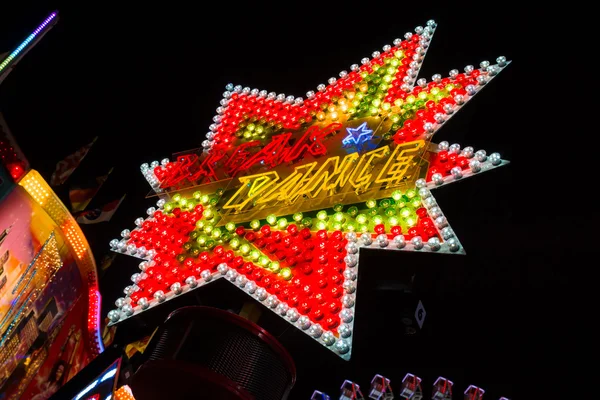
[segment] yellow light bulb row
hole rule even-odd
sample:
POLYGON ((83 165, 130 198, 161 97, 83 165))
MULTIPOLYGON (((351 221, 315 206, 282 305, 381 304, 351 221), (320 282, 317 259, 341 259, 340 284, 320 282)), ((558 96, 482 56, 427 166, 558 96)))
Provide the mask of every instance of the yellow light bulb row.
POLYGON ((87 248, 83 243, 77 231, 73 225, 71 221, 67 221, 66 223, 61 226, 61 229, 64 233, 68 242, 69 242, 75 251, 76 254, 79 259, 83 259, 86 254, 87 248))
POLYGON ((50 196, 50 192, 44 188, 42 184, 32 175, 28 174, 20 183, 33 198, 43 207, 47 201, 50 196))

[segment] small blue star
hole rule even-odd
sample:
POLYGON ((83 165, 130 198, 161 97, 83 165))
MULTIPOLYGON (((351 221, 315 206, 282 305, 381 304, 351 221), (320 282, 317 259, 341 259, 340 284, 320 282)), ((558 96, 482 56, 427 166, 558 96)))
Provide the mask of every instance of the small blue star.
POLYGON ((356 128, 352 128, 348 127, 347 129, 348 135, 342 141, 343 145, 347 146, 352 145, 358 145, 373 138, 373 131, 369 129, 366 122, 365 122, 356 128))

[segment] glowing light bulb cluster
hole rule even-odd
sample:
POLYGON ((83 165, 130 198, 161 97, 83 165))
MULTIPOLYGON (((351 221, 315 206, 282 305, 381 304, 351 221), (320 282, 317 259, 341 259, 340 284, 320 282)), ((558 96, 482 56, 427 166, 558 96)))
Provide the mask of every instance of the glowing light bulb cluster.
POLYGON ((38 180, 34 174, 29 174, 24 177, 20 183, 26 190, 35 200, 38 203, 42 206, 46 205, 47 202, 50 196, 50 191, 38 180))
POLYGON ((201 151, 141 165, 143 175, 162 200, 147 210, 148 218, 138 218, 132 231, 124 229, 120 238, 110 241, 111 250, 143 259, 139 268, 109 314, 111 325, 217 279, 226 279, 345 360, 350 358, 360 249, 365 247, 401 251, 464 253, 463 248, 429 190, 507 163, 496 153, 488 157, 484 152, 442 142, 436 148, 428 142, 434 133, 502 69, 509 63, 501 56, 496 67, 482 61, 479 69, 467 65, 463 74, 453 69, 447 79, 435 74, 430 82, 416 78, 437 24, 430 20, 425 27, 419 27, 358 63, 306 94, 306 99, 228 84, 201 151), (196 186, 203 189, 190 195, 196 186))
POLYGON ((0 63, 0 74, 12 61, 16 59, 19 54, 33 41, 34 41, 39 34, 56 18, 58 14, 56 12, 52 12, 27 38, 0 63))

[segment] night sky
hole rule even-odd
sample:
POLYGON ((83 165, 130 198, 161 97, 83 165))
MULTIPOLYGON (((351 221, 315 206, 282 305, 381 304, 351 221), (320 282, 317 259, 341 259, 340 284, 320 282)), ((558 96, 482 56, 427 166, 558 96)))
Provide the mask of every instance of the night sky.
MULTIPOLYGON (((293 352, 299 371, 298 382, 290 398, 307 400, 314 389, 320 389, 335 397, 344 378, 356 380, 366 396, 371 378, 376 372, 388 376, 397 391, 404 373, 411 372, 423 377, 426 397, 439 374, 455 381, 455 400, 470 383, 486 389, 485 399, 518 398, 516 383, 521 380, 515 367, 522 353, 524 322, 520 293, 558 280, 556 258, 530 248, 542 242, 517 240, 537 222, 517 217, 522 200, 515 188, 524 162, 513 150, 526 129, 510 121, 516 112, 517 75, 525 68, 517 58, 525 16, 518 17, 500 4, 468 5, 464 2, 451 8, 415 7, 409 2, 364 2, 357 5, 296 3, 259 7, 249 3, 240 8, 231 2, 217 2, 204 9, 187 9, 162 3, 160 7, 125 8, 105 2, 76 7, 50 2, 47 6, 29 6, 27 10, 0 9, 0 50, 11 50, 54 9, 60 10, 60 22, 22 61, 0 87, 0 109, 32 166, 48 180, 57 162, 98 135, 100 140, 68 183, 77 183, 115 167, 113 174, 89 207, 100 206, 127 193, 126 199, 111 222, 83 227, 98 260, 108 251, 108 243, 155 202, 145 198, 150 189, 139 171, 140 164, 200 146, 228 82, 298 97, 385 45, 432 18, 439 24, 419 76, 429 79, 435 72, 447 76, 449 70, 504 56, 514 61, 436 135, 435 139, 500 153, 510 165, 435 191, 434 195, 467 251, 466 257, 370 251, 362 260, 355 341, 363 340, 348 364, 289 330, 280 338, 285 345, 294 338, 306 345, 303 352, 293 352), (375 290, 386 279, 388 268, 404 265, 418 269, 416 280, 428 315, 422 333, 409 341, 394 332, 393 321, 397 322, 396 309, 375 290), (492 15, 482 11, 494 7, 492 15)), ((136 269, 136 260, 120 255, 100 283, 105 305, 109 308, 136 269)), ((530 343, 527 354, 541 353, 541 342, 530 343)), ((541 307, 535 314, 549 313, 541 307)))

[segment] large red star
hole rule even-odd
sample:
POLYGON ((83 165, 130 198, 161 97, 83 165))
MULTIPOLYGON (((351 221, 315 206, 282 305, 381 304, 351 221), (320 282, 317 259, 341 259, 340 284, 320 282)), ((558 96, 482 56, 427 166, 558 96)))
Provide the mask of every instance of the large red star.
POLYGON ((157 193, 164 197, 149 210, 147 219, 138 218, 134 231, 124 230, 123 239, 111 241, 111 249, 144 259, 136 275, 108 316, 113 324, 188 291, 218 279, 226 279, 346 360, 350 359, 360 247, 398 250, 461 253, 463 249, 429 190, 507 163, 497 155, 445 143, 429 145, 430 137, 508 63, 502 56, 494 66, 482 61, 479 69, 467 65, 463 74, 453 69, 447 79, 435 74, 431 82, 416 78, 436 26, 433 20, 409 34, 358 63, 307 95, 307 100, 229 85, 203 145, 205 152, 141 166, 143 174, 157 193), (311 185, 310 180, 319 173, 305 174, 311 179, 302 181, 298 169, 324 165, 335 161, 340 183, 351 181, 355 188, 342 193, 327 184, 333 173, 325 174, 325 183, 311 186, 309 195, 283 195, 311 185), (341 153, 344 127, 357 128, 361 123, 382 138, 372 144, 375 151, 351 155, 341 153), (328 205, 335 213, 319 211, 315 201, 328 205), (266 210, 277 210, 277 217, 261 209, 261 202, 268 204, 266 210), (358 169, 344 178, 345 165, 358 169), (378 157, 389 162, 369 164, 378 157), (365 209, 357 208, 369 195, 365 209))

